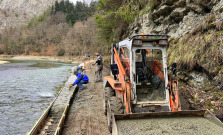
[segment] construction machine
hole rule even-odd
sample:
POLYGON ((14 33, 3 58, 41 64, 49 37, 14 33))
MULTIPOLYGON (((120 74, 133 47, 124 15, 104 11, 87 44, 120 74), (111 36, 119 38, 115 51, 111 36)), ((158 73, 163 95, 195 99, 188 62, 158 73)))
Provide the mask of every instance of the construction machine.
MULTIPOLYGON (((136 35, 129 39, 124 40, 116 44, 112 44, 111 49, 111 76, 104 77, 104 111, 107 116, 109 129, 113 134, 162 134, 162 132, 153 133, 154 130, 146 124, 153 124, 156 119, 160 122, 165 123, 167 119, 171 121, 180 119, 185 122, 193 117, 194 121, 188 121, 188 124, 190 124, 196 121, 197 125, 194 123, 195 127, 199 125, 198 119, 208 117, 208 121, 211 121, 210 124, 214 124, 220 130, 215 130, 223 133, 222 124, 209 110, 183 111, 181 109, 179 96, 178 81, 174 79, 176 71, 176 62, 171 67, 171 74, 168 76, 166 57, 166 50, 168 46, 168 35, 148 35, 142 34, 140 35, 136 35), (125 129, 134 130, 128 133, 125 129), (133 132, 138 130, 139 128, 141 132, 133 132), (144 132, 145 128, 149 131, 144 132), (147 125, 144 129, 143 126, 147 125), (130 126, 132 122, 132 127, 130 126)), ((192 130, 185 131, 181 130, 183 132, 188 133, 192 130)), ((172 134, 179 134, 179 130, 172 134)), ((168 130, 163 132, 169 132, 168 130)), ((170 125, 170 123, 166 125, 170 125)), ((185 127, 185 125, 181 127, 185 127)))

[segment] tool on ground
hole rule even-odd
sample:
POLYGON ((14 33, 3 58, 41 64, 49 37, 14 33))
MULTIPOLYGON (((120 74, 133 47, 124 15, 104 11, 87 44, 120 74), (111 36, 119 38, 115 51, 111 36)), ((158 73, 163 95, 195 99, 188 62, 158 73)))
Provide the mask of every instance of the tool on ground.
MULTIPOLYGON (((144 35, 135 35, 130 39, 122 41, 116 44, 112 44, 111 49, 112 54, 111 57, 111 76, 104 77, 104 109, 106 116, 107 114, 109 128, 113 135, 119 134, 120 130, 123 127, 118 127, 117 122, 125 119, 142 118, 165 117, 172 116, 170 117, 198 116, 203 117, 207 114, 217 123, 221 126, 222 125, 216 117, 208 111, 181 111, 181 108, 179 96, 178 81, 174 79, 174 75, 168 75, 167 70, 166 53, 166 49, 168 46, 168 35, 144 35)), ((176 62, 172 66, 172 73, 175 74, 176 72, 176 62)), ((136 127, 132 127, 133 129, 136 127)))

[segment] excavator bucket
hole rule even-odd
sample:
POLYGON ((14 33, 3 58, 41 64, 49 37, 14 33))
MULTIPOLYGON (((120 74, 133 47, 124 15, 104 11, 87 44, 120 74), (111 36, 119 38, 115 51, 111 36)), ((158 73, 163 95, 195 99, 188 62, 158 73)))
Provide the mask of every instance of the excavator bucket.
POLYGON ((137 135, 160 134, 177 134, 175 135, 182 134, 186 134, 184 135, 193 134, 215 134, 215 135, 223 133, 223 125, 220 120, 213 115, 210 111, 206 110, 196 110, 192 111, 186 111, 164 112, 155 112, 147 113, 125 114, 112 114, 112 135, 137 135))

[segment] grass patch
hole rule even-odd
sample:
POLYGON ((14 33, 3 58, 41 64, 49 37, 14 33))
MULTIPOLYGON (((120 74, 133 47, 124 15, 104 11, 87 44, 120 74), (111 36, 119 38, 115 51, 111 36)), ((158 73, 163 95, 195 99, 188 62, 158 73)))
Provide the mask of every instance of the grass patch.
POLYGON ((198 33, 195 35, 188 34, 183 37, 179 39, 171 39, 170 46, 167 51, 168 63, 170 66, 172 62, 173 63, 177 63, 179 68, 184 69, 191 70, 196 69, 200 69, 201 72, 206 71, 211 75, 220 75, 221 72, 222 74, 223 66, 221 67, 223 60, 223 43, 222 39, 223 39, 222 31, 218 31, 218 32, 207 33, 203 34, 202 33, 198 33))
POLYGON ((205 104, 207 109, 210 109, 214 106, 210 103, 212 102, 210 100, 205 103, 207 104, 205 104))
POLYGON ((60 91, 64 86, 64 84, 63 84, 59 86, 55 86, 53 90, 54 92, 55 90, 55 94, 53 95, 57 96, 58 96, 58 95, 60 91))

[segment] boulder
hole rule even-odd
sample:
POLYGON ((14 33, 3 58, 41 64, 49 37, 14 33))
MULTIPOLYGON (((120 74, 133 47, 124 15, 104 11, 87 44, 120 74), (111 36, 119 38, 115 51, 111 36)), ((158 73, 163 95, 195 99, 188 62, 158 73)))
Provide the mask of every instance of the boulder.
POLYGON ((179 0, 163 0, 160 6, 167 5, 172 5, 178 1, 179 0))
POLYGON ((174 4, 175 6, 180 7, 186 7, 186 0, 180 0, 174 4))
POLYGON ((172 24, 173 23, 173 19, 169 16, 167 17, 161 21, 163 22, 161 23, 168 24, 172 24))
POLYGON ((165 6, 161 6, 159 9, 155 10, 154 10, 153 14, 152 14, 154 18, 159 18, 159 16, 164 15, 164 16, 170 14, 173 9, 171 6, 163 5, 165 6))
POLYGON ((212 8, 212 11, 220 11, 218 10, 223 9, 223 0, 222 0, 212 8))
POLYGON ((203 7, 199 5, 197 5, 193 3, 188 3, 186 6, 187 9, 190 10, 191 10, 197 13, 203 13, 204 11, 203 7))
POLYGON ((163 22, 164 18, 165 17, 161 16, 157 19, 153 21, 157 24, 161 24, 163 22))
POLYGON ((183 18, 189 11, 187 8, 176 8, 175 11, 174 9, 170 15, 171 18, 177 22, 180 22, 183 18))

